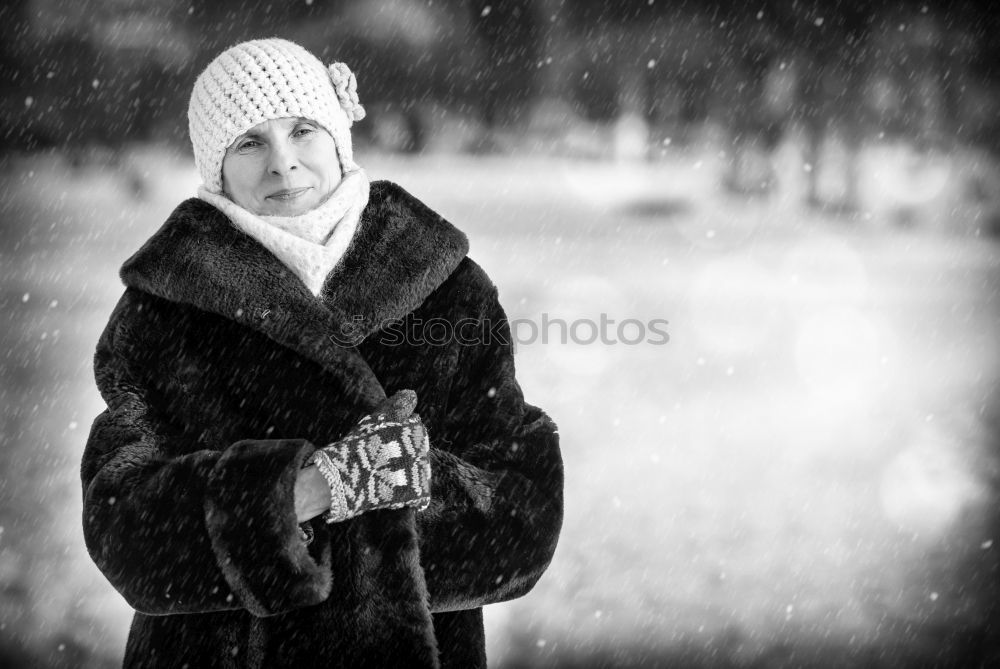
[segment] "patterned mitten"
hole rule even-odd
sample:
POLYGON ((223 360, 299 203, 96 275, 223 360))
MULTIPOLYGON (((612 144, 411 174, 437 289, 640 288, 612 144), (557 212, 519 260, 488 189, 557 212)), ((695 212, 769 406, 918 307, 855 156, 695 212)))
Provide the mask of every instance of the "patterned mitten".
POLYGON ((416 394, 411 390, 402 390, 384 402, 371 414, 366 416, 342 439, 316 451, 313 460, 331 488, 331 505, 326 517, 327 522, 339 522, 375 509, 392 509, 410 506, 422 511, 430 502, 429 438, 419 416, 411 413, 416 405, 416 394))

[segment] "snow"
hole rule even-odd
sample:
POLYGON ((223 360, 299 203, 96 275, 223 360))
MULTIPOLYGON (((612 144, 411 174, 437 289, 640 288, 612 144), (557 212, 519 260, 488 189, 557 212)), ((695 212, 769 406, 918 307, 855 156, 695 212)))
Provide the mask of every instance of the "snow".
MULTIPOLYGON (((661 666, 671 660, 687 666, 895 666, 949 658, 982 629, 997 594, 994 520, 1000 467, 997 413, 1000 245, 963 219, 946 232, 934 217, 926 227, 895 227, 895 207, 972 212, 946 200, 964 166, 931 164, 914 173, 902 152, 865 155, 865 165, 882 180, 865 192, 868 218, 847 219, 801 209, 789 190, 768 199, 743 200, 720 193, 718 152, 676 151, 655 164, 580 162, 541 157, 364 156, 370 176, 396 180, 469 234, 473 256, 493 276, 510 319, 523 322, 515 360, 527 400, 546 409, 559 424, 566 469, 566 518, 556 559, 534 590, 521 600, 486 608, 491 666, 548 666, 598 660, 609 666, 661 666), (546 319, 600 325, 602 316, 615 322, 666 320, 667 343, 631 343, 637 326, 606 328, 614 343, 583 343, 591 330, 580 324, 574 341, 552 325, 547 339, 526 336, 546 319)), ((121 290, 116 269, 198 183, 192 166, 170 150, 135 146, 117 166, 72 168, 57 158, 36 157, 7 166, 2 259, 4 331, 0 528, 0 618, 6 647, 43 659, 72 651, 81 666, 118 666, 131 613, 89 561, 80 532, 79 460, 90 421, 102 408, 89 367, 94 343, 121 290), (143 174, 141 193, 132 191, 135 174, 143 174)))

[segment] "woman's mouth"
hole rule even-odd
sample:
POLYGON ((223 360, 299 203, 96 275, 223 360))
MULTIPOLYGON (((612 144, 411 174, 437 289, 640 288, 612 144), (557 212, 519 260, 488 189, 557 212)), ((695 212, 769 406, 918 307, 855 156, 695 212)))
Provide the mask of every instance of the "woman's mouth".
POLYGON ((307 187, 300 188, 283 189, 270 194, 265 197, 268 199, 282 201, 288 201, 296 199, 306 193, 311 188, 307 187))

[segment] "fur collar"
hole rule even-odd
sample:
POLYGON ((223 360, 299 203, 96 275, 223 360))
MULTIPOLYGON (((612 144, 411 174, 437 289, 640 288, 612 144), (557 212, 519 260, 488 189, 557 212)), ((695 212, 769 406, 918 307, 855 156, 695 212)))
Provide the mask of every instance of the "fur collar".
POLYGON ((314 296, 299 278, 255 239, 235 228, 222 212, 196 197, 181 203, 164 224, 121 268, 121 278, 126 285, 174 302, 188 304, 251 327, 313 359, 326 358, 321 349, 355 345, 390 320, 401 318, 414 309, 453 272, 469 249, 465 235, 395 183, 378 181, 371 183, 371 197, 348 249, 325 281, 319 296, 314 296))

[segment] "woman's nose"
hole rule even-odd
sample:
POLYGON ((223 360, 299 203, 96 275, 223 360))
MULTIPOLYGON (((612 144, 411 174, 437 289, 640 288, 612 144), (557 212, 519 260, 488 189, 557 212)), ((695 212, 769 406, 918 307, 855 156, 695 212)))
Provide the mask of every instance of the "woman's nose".
POLYGON ((294 151, 291 146, 284 142, 273 142, 272 148, 269 158, 268 170, 271 175, 278 176, 283 175, 298 168, 298 161, 294 151))

